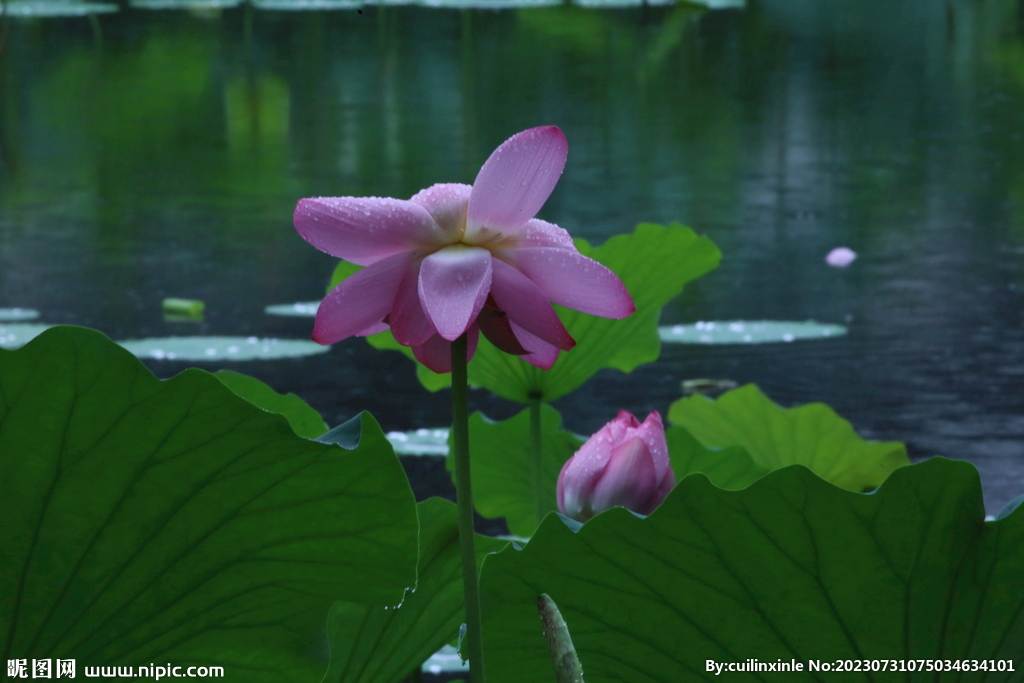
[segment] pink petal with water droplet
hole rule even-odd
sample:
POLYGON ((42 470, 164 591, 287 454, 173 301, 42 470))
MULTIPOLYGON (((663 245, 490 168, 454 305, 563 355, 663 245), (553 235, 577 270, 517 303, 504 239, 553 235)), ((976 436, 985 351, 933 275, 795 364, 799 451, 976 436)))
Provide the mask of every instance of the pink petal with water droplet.
POLYGON ((508 354, 521 356, 529 353, 522 345, 517 337, 507 316, 501 315, 488 314, 487 306, 477 318, 476 322, 484 336, 498 349, 508 354))
POLYGON ((517 248, 534 247, 555 247, 577 251, 572 238, 566 230, 552 223, 534 218, 527 222, 521 231, 516 236, 515 241, 517 248))
MULTIPOLYGON (((434 335, 423 344, 412 347, 413 353, 417 360, 436 373, 451 373, 451 342, 438 335, 434 335)), ((478 345, 479 331, 478 327, 474 323, 467 332, 467 362, 472 359, 478 345)))
POLYGON ((503 257, 535 283, 550 301, 584 313, 609 318, 620 319, 631 315, 635 310, 635 305, 621 280, 610 270, 601 264, 574 251, 548 247, 536 247, 511 250, 502 253, 503 257))
POLYGON ((646 444, 651 454, 656 471, 657 478, 659 482, 663 479, 670 470, 668 450, 664 426, 659 412, 653 410, 647 417, 643 423, 638 426, 636 433, 646 444))
POLYGON ((434 335, 423 343, 412 347, 413 353, 416 359, 428 368, 436 373, 451 373, 451 343, 438 335, 434 335))
POLYGON ((642 425, 633 414, 625 410, 620 410, 616 417, 604 427, 612 441, 618 443, 633 435, 635 431, 642 425))
POLYGON ((640 514, 649 514, 653 509, 648 509, 649 503, 658 487, 657 475, 651 454, 645 442, 637 436, 633 436, 615 448, 601 477, 594 487, 591 501, 592 511, 596 514, 615 506, 622 506, 640 514))
POLYGON ((389 324, 382 322, 380 322, 363 329, 356 333, 355 336, 369 336, 389 329, 389 324))
POLYGON ((563 325, 543 292, 528 278, 513 267, 497 259, 492 260, 492 274, 491 295, 498 308, 506 313, 512 322, 544 341, 562 350, 569 350, 575 346, 575 342, 563 325))
POLYGON ((416 346, 424 343, 432 336, 438 333, 423 311, 419 294, 419 277, 421 265, 421 260, 417 259, 412 262, 397 291, 389 320, 393 336, 401 344, 407 346, 416 346))
POLYGON ((510 326, 518 341, 528 353, 520 356, 523 360, 543 370, 548 370, 555 364, 559 354, 559 348, 535 336, 512 321, 510 326))
POLYGON ((351 336, 368 331, 379 325, 385 316, 391 311, 399 285, 414 259, 412 253, 401 253, 370 265, 348 277, 330 292, 321 303, 316 314, 313 336, 313 340, 321 344, 331 344, 351 336))
POLYGON ((575 456, 567 461, 563 467, 557 480, 556 493, 556 502, 560 512, 569 517, 583 522, 592 515, 585 509, 593 484, 600 472, 592 473, 576 463, 575 456))
POLYGON ((486 239, 487 231, 498 233, 512 233, 518 231, 538 212, 552 192, 563 170, 567 156, 567 142, 561 130, 553 126, 530 129, 514 135, 499 146, 484 164, 474 182, 469 202, 467 225, 467 240, 486 239))
POLYGON ((447 236, 454 240, 460 239, 465 228, 469 199, 472 187, 464 184, 446 183, 448 184, 436 184, 417 193, 409 200, 423 206, 431 215, 447 236))
POLYGON ((398 253, 419 247, 444 243, 444 233, 422 205, 408 201, 388 198, 323 197, 299 200, 293 218, 296 229, 304 239, 319 250, 359 265, 368 265, 398 253))
POLYGON ((476 318, 483 306, 489 293, 492 279, 491 254, 486 249, 456 245, 442 249, 425 258, 421 266, 419 282, 419 293, 424 312, 439 334, 450 341, 464 333, 476 318))
POLYGON ((655 510, 667 497, 672 491, 676 484, 676 480, 673 469, 669 468, 664 476, 661 480, 657 489, 654 493, 651 499, 646 506, 649 512, 640 514, 649 514, 655 510))
POLYGON ((557 501, 560 511, 564 514, 580 521, 591 516, 589 504, 596 483, 610 460, 615 443, 612 437, 612 426, 619 418, 605 425, 588 439, 583 445, 563 466, 558 479, 557 490, 557 501))

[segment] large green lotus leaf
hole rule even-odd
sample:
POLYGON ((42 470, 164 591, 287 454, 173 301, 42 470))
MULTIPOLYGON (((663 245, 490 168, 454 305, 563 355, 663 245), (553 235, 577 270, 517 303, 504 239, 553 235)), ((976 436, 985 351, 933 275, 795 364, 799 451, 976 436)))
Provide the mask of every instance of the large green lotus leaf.
POLYGON ((804 465, 822 478, 838 486, 854 491, 866 491, 877 487, 896 469, 909 464, 905 446, 899 442, 880 442, 866 441, 856 434, 849 422, 839 416, 825 404, 815 403, 784 409, 773 402, 752 384, 724 393, 715 402, 699 394, 681 399, 670 405, 669 421, 683 426, 706 447, 742 446, 758 466, 772 470, 795 464, 804 465))
MULTIPOLYGON (((644 222, 631 234, 612 237, 600 247, 593 247, 583 240, 575 240, 579 251, 603 264, 620 276, 638 308, 634 314, 623 320, 611 320, 585 314, 556 305, 559 316, 578 345, 570 351, 562 354, 550 370, 543 371, 514 356, 498 350, 482 337, 469 369, 469 383, 488 389, 507 399, 528 404, 532 396, 550 402, 575 390, 602 368, 613 368, 626 372, 658 358, 661 346, 657 325, 662 307, 679 294, 687 283, 717 267, 721 254, 711 241, 674 222, 668 227, 644 222)), ((417 364, 418 378, 428 390, 435 391, 450 384, 450 375, 439 375, 417 364)), ((385 331, 367 338, 375 348, 400 350, 411 358, 411 351, 397 344, 389 332, 385 331)), ((332 279, 332 287, 358 268, 345 264, 338 267, 332 279)))
POLYGON ((704 447, 684 428, 677 424, 666 429, 666 439, 669 451, 670 463, 677 481, 696 473, 705 474, 717 487, 727 490, 738 490, 746 487, 773 470, 757 463, 743 447, 733 446, 718 449, 704 447))
MULTIPOLYGON (((549 516, 523 551, 510 547, 486 560, 482 573, 482 599, 488 680, 492 683, 547 683, 553 679, 547 646, 537 618, 537 595, 546 592, 558 604, 579 654, 588 683, 635 682, 681 683, 716 680, 704 662, 798 661, 805 671, 780 674, 785 681, 1021 681, 1019 654, 1024 651, 1024 513, 986 524, 979 477, 971 464, 936 458, 896 471, 873 495, 839 490, 800 466, 773 472, 743 491, 723 492, 701 476, 687 477, 652 515, 643 519, 617 507, 596 517, 574 534, 556 515, 549 516), (1015 660, 1016 673, 980 674, 940 673, 868 674, 808 674, 808 660, 913 659, 1015 660)), ((771 680, 773 674, 731 674, 738 680, 771 680)))
MULTIPOLYGON (((349 602, 338 602, 333 605, 328 622, 328 632, 331 649, 331 664, 323 683, 398 683, 419 667, 435 652, 455 638, 464 619, 462 569, 458 541, 457 511, 455 504, 440 498, 431 498, 418 504, 420 525, 420 553, 418 567, 418 580, 415 590, 407 593, 399 607, 371 606, 349 602)), ((480 535, 476 535, 478 566, 487 554, 500 551, 508 542, 480 535)))
POLYGON ((417 522, 413 496, 399 462, 374 419, 363 413, 359 444, 352 451, 299 438, 282 417, 269 414, 238 398, 210 373, 192 369, 164 382, 156 379, 134 356, 99 333, 82 328, 60 327, 48 330, 18 351, 0 351, 0 506, 5 541, 0 546, 0 638, 7 658, 65 657, 92 665, 167 662, 224 666, 229 679, 251 681, 318 680, 326 665, 310 656, 325 649, 323 626, 330 604, 338 599, 396 603, 415 579, 417 522))
MULTIPOLYGON (((471 474, 475 509, 483 516, 490 518, 505 517, 512 535, 530 537, 547 514, 557 509, 556 498, 557 479, 563 465, 583 443, 578 437, 561 428, 562 420, 557 410, 547 404, 541 404, 541 457, 539 461, 534 457, 530 433, 530 410, 526 409, 510 419, 498 422, 492 421, 479 412, 474 413, 469 419, 469 434, 472 456, 471 474)), ((454 471, 454 461, 449 456, 447 464, 449 471, 454 471)))
POLYGON ((251 403, 269 412, 283 415, 297 435, 314 440, 329 429, 318 412, 293 393, 282 395, 256 378, 229 370, 223 369, 214 373, 216 377, 237 395, 251 403))

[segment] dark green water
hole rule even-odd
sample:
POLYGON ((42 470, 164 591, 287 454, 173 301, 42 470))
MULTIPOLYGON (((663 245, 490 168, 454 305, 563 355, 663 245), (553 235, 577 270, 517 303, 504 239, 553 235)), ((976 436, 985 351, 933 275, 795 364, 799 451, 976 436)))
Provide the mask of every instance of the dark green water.
MULTIPOLYGON (((83 18, 12 22, 0 63, 0 305, 37 308, 43 322, 91 325, 118 339, 188 333, 308 337, 311 320, 265 317, 264 305, 320 298, 333 261, 301 241, 290 224, 297 198, 324 195, 409 196, 434 182, 470 182, 493 147, 518 130, 547 123, 563 127, 571 145, 565 174, 541 216, 597 243, 642 221, 680 221, 711 237, 724 251, 723 265, 667 309, 663 323, 740 319, 816 320, 849 324, 847 338, 752 347, 673 347, 629 377, 610 371, 558 405, 574 431, 593 432, 620 409, 665 411, 685 378, 710 377, 757 383, 783 405, 825 400, 870 438, 904 440, 915 458, 937 454, 974 461, 982 473, 990 513, 1024 489, 1024 5, 1017 1, 764 0, 742 11, 544 9, 466 12, 405 7, 326 13, 255 12, 240 8, 211 15, 130 10, 100 17, 101 36, 83 18), (206 300, 206 322, 192 326, 162 320, 159 301, 168 295, 206 300), (824 265, 824 254, 842 244, 858 251, 859 259, 844 271, 824 265)), ((333 425, 366 407, 388 430, 440 425, 447 420, 446 397, 432 398, 417 387, 408 362, 352 339, 315 358, 234 366, 309 400, 333 425)), ((477 404, 499 418, 514 408, 477 391, 477 404)), ((184 365, 152 361, 155 373, 168 377, 184 365)))

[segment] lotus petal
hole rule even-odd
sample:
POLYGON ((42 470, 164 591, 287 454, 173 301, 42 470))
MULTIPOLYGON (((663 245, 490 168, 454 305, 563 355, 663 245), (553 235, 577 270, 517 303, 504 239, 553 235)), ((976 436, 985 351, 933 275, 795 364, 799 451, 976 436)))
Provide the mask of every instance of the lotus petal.
POLYGON ((533 281, 550 301, 587 314, 616 319, 624 318, 635 312, 635 306, 624 284, 613 272, 601 264, 576 252, 552 247, 520 248, 509 253, 511 264, 533 281))
POLYGON ((491 253, 485 249, 460 245, 454 245, 435 252, 423 260, 420 271, 419 286, 419 296, 425 312, 439 334, 450 341, 463 334, 474 321, 481 310, 489 293, 492 280, 491 253))
POLYGON ((412 253, 400 253, 368 266, 345 279, 324 298, 317 311, 312 339, 321 344, 332 344, 353 335, 366 334, 380 324, 392 309, 399 284, 413 259, 412 253))
POLYGON ((476 243, 488 242, 491 236, 516 232, 534 217, 549 197, 563 170, 567 156, 567 141, 561 130, 553 126, 530 129, 514 135, 499 146, 486 161, 475 179, 469 201, 467 224, 467 240, 476 243))
POLYGON ((545 295, 530 279, 513 267, 495 258, 492 263, 492 277, 491 294, 498 308, 506 313, 511 321, 542 340, 562 350, 570 350, 576 343, 567 331, 545 295))
POLYGON ((443 243, 444 233, 425 208, 417 203, 397 199, 373 197, 322 197, 299 200, 293 218, 296 229, 304 239, 319 250, 359 265, 368 265, 398 253, 437 243, 443 243))

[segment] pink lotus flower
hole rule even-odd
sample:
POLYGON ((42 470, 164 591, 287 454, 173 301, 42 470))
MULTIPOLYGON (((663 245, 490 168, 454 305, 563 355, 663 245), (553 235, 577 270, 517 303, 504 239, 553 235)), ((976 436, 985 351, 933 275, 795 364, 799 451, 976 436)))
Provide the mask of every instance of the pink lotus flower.
POLYGON ((548 198, 564 168, 568 146, 561 129, 552 126, 524 130, 500 145, 483 165, 473 185, 437 183, 409 199, 340 197, 300 199, 294 214, 294 225, 302 237, 316 248, 365 268, 347 278, 328 294, 317 311, 313 340, 328 345, 354 335, 364 336, 390 328, 397 342, 411 347, 417 359, 436 372, 450 372, 450 342, 468 331, 470 359, 481 331, 497 347, 544 369, 551 368, 560 350, 570 350, 575 344, 549 302, 601 317, 624 318, 636 309, 621 280, 607 268, 579 253, 565 229, 533 217, 548 198))
POLYGON ((670 466, 664 428, 658 411, 651 412, 642 424, 629 412, 621 410, 617 417, 599 430, 563 466, 557 482, 557 504, 562 514, 582 522, 611 507, 621 506, 640 514, 648 515, 660 505, 675 486, 675 475, 670 466))

